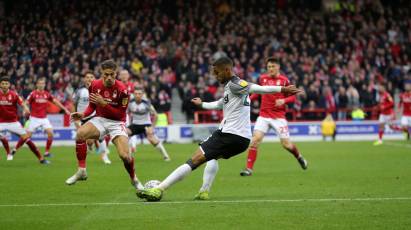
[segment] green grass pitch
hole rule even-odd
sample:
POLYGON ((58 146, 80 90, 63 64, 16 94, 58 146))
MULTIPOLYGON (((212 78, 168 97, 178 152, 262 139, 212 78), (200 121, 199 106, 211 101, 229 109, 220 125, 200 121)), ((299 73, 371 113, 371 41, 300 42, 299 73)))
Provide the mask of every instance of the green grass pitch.
MULTIPOLYGON (((26 148, 19 151, 13 161, 7 163, 3 148, 0 153, 0 229, 176 229, 357 229, 411 229, 411 143, 403 141, 387 141, 385 145, 374 147, 371 142, 325 142, 297 143, 300 150, 309 162, 309 170, 303 171, 293 157, 282 149, 278 143, 264 143, 260 148, 254 176, 245 178, 238 175, 245 164, 246 152, 229 160, 220 160, 220 169, 211 192, 211 202, 192 201, 201 184, 203 167, 193 172, 190 176, 167 191, 161 203, 144 203, 136 197, 125 170, 112 146, 110 156, 114 163, 110 166, 104 165, 94 153, 88 155, 88 180, 72 186, 65 185, 64 181, 76 171, 75 147, 53 147, 52 165, 44 166, 39 164, 32 153, 26 148)), ((164 163, 154 147, 146 145, 139 146, 136 155, 136 172, 141 180, 157 179, 161 180, 180 164, 184 163, 197 147, 195 144, 169 144, 165 146, 174 160, 164 163)))

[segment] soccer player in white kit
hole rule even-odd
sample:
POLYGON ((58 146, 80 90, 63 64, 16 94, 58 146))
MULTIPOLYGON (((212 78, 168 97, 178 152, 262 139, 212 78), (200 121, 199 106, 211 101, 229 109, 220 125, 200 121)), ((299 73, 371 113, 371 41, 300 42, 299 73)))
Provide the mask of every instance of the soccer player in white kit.
POLYGON ((134 99, 129 103, 128 110, 131 116, 131 125, 128 126, 127 131, 130 139, 136 135, 142 134, 147 137, 148 141, 156 148, 157 148, 165 161, 169 161, 171 160, 169 156, 162 143, 154 133, 154 125, 157 118, 157 113, 155 109, 151 103, 147 100, 143 99, 144 92, 142 88, 138 87, 134 89, 134 99), (155 117, 153 123, 151 120, 151 114, 155 117))
POLYGON ((203 176, 203 184, 199 192, 195 198, 203 200, 209 199, 208 192, 218 170, 218 165, 217 160, 221 158, 227 159, 243 152, 248 148, 251 136, 250 107, 249 93, 268 93, 281 92, 285 94, 295 94, 301 91, 294 86, 289 86, 285 87, 279 86, 262 86, 254 84, 250 84, 234 75, 233 70, 233 63, 231 59, 227 57, 222 57, 215 61, 212 66, 212 73, 221 84, 224 84, 224 97, 216 101, 208 103, 204 102, 199 98, 192 99, 192 103, 205 109, 223 109, 224 117, 218 129, 210 136, 200 144, 200 146, 191 158, 187 162, 176 169, 164 180, 155 188, 146 189, 136 195, 148 201, 160 201, 164 191, 177 182, 181 180, 202 164, 207 162, 203 176))

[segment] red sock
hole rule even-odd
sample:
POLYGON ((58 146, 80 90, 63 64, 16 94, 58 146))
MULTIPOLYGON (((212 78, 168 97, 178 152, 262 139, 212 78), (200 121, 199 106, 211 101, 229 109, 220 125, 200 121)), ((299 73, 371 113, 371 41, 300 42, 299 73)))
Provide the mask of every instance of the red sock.
POLYGON ((48 137, 47 140, 46 147, 46 151, 45 149, 46 153, 48 153, 51 147, 53 141, 53 137, 48 137))
POLYGON ((291 153, 292 153, 295 158, 297 159, 301 157, 301 156, 296 146, 294 144, 291 149, 286 149, 291 153))
POLYGON ((26 143, 29 147, 30 149, 36 156, 39 160, 42 160, 43 158, 40 152, 36 146, 31 140, 32 139, 28 139, 27 138, 26 143))
POLYGON ((15 147, 16 151, 17 150, 24 144, 26 140, 25 140, 21 138, 19 138, 18 142, 15 147))
POLYGON ((384 132, 383 130, 379 130, 378 134, 379 136, 379 140, 382 140, 384 132))
POLYGON ((87 146, 86 141, 76 141, 76 154, 78 161, 78 166, 81 168, 86 168, 86 164, 87 150, 87 146))
POLYGON ((132 157, 130 157, 130 161, 124 160, 123 159, 124 166, 128 173, 131 179, 134 179, 135 175, 134 162, 134 158, 132 157))
POLYGON ((8 140, 4 137, 1 137, 0 139, 6 151, 7 155, 10 154, 10 149, 8 140))
POLYGON ((257 157, 257 148, 253 147, 250 147, 249 150, 247 160, 247 168, 249 169, 253 169, 253 167, 257 157))

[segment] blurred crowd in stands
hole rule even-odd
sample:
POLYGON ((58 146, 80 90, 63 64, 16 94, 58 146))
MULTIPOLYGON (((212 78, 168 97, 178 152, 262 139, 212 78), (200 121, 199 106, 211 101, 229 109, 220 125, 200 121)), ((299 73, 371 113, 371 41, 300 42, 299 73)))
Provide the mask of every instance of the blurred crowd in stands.
MULTIPOLYGON (((264 59, 270 55, 281 59, 281 69, 291 82, 304 89, 304 93, 298 96, 297 101, 288 107, 297 111, 322 108, 335 114, 337 119, 346 119, 346 113, 341 110, 359 107, 373 107, 378 101, 377 84, 384 84, 390 93, 394 94, 402 91, 404 79, 411 78, 411 5, 406 1, 340 1, 328 10, 321 7, 321 1, 250 0, 169 1, 165 0, 83 1, 79 0, 63 1, 16 0, 3 2, 0 24, 0 76, 10 76, 16 90, 26 97, 33 88, 37 78, 44 77, 48 78, 47 88, 68 107, 72 105, 71 96, 80 83, 82 75, 88 70, 93 70, 98 77, 98 64, 105 59, 112 58, 131 73, 131 80, 146 88, 147 96, 159 112, 168 112, 171 108, 172 89, 176 89, 183 103, 181 108, 190 123, 196 108, 189 102, 192 97, 201 96, 206 102, 220 98, 223 92, 217 81, 209 75, 209 65, 213 60, 225 54, 235 61, 235 72, 242 78, 256 83, 260 73, 265 72, 264 59)), ((319 119, 323 118, 299 112, 297 119, 319 119)), ((252 114, 258 114, 258 100, 252 103, 252 114)))

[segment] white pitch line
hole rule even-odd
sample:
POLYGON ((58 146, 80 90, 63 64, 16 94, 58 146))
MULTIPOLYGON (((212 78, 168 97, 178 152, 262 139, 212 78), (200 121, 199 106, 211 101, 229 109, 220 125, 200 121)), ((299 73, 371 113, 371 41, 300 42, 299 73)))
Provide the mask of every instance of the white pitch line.
POLYGON ((366 201, 392 201, 411 200, 411 197, 376 197, 374 198, 334 198, 312 199, 285 199, 263 200, 227 200, 205 201, 176 201, 154 202, 118 202, 96 203, 57 203, 22 204, 0 204, 0 208, 5 207, 32 207, 67 206, 110 206, 133 205, 155 205, 178 204, 207 204, 244 203, 279 203, 302 202, 337 202, 342 201, 353 202, 357 201, 361 202, 366 201))
POLYGON ((397 147, 410 148, 411 148, 411 144, 404 144, 389 142, 385 142, 384 144, 391 146, 397 147))

